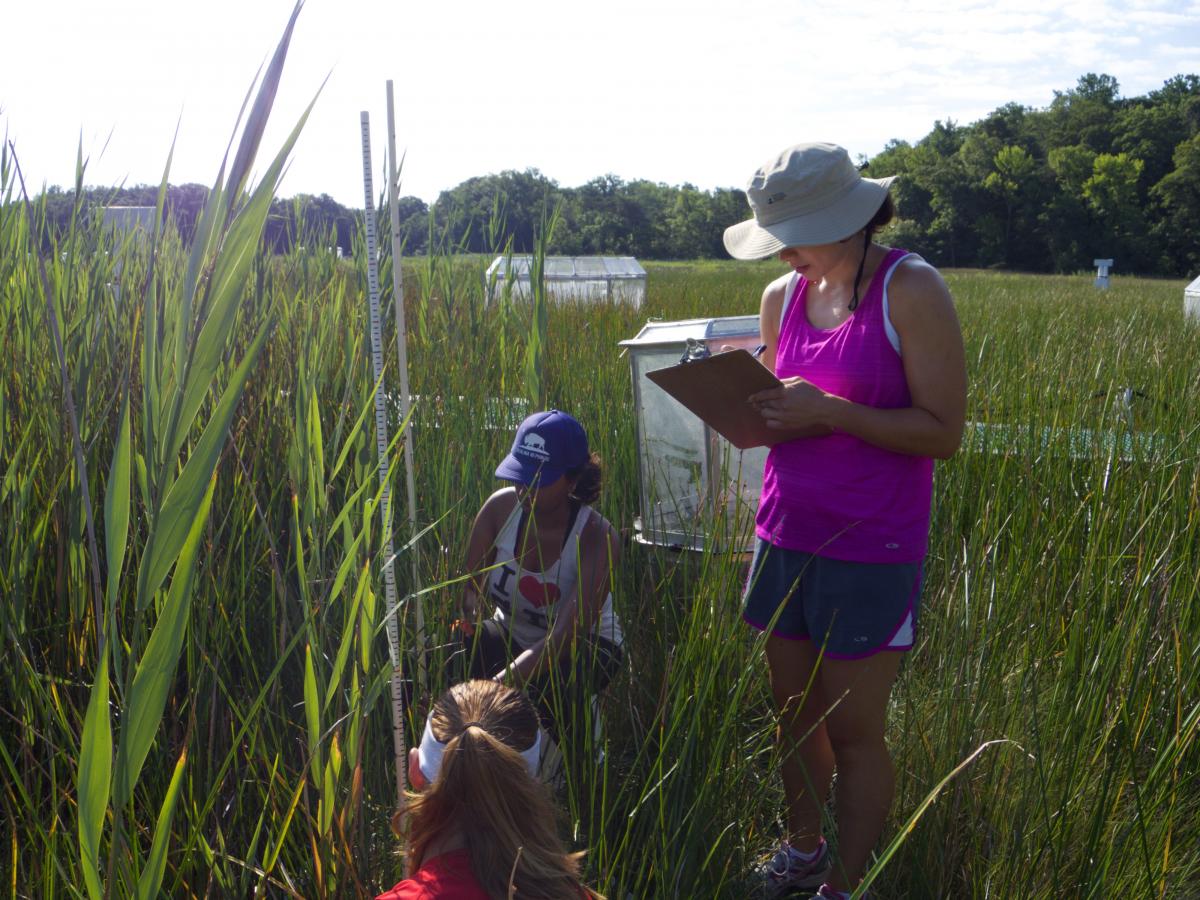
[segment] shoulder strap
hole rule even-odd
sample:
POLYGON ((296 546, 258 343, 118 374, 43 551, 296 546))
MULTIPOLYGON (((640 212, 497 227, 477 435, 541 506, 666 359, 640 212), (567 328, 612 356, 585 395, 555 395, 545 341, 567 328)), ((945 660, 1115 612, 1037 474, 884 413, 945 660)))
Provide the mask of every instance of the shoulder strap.
POLYGON ((889 342, 898 355, 902 355, 901 350, 900 338, 894 327, 890 318, 890 309, 888 295, 888 286, 896 271, 903 262, 911 258, 921 259, 916 253, 906 252, 894 261, 884 275, 881 292, 882 311, 885 333, 889 342))
POLYGON ((564 531, 563 546, 565 548, 569 540, 583 504, 572 497, 569 501, 569 517, 564 531))
POLYGON ((493 545, 498 554, 506 554, 510 559, 515 557, 517 539, 524 522, 524 514, 523 507, 518 503, 507 515, 497 534, 493 545))
POLYGON ((781 308, 779 326, 779 330, 782 330, 784 320, 788 307, 797 288, 800 276, 797 272, 793 271, 787 282, 785 290, 785 297, 781 308))
POLYGON ((529 514, 527 509, 521 504, 519 517, 515 533, 513 552, 515 556, 522 541, 525 538, 528 525, 528 518, 529 514))

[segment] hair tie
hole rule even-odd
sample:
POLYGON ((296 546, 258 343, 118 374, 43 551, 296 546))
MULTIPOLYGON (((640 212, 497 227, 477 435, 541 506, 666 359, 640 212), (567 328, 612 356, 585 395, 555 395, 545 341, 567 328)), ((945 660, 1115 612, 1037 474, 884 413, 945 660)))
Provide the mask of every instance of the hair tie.
POLYGON ((463 728, 464 732, 468 728, 474 726, 483 728, 479 721, 471 721, 464 723, 463 728))

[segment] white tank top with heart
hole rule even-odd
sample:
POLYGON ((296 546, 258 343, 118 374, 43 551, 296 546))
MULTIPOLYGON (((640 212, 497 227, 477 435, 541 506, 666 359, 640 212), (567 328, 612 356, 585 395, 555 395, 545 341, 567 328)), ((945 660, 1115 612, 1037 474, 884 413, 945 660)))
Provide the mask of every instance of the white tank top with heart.
MULTIPOLYGON (((515 559, 515 549, 522 508, 516 505, 495 539, 495 566, 489 574, 488 595, 496 607, 495 618, 507 628, 514 641, 524 649, 545 637, 552 628, 559 601, 563 598, 572 596, 577 586, 579 537, 594 512, 587 504, 581 507, 557 561, 542 572, 523 569, 515 559)), ((590 634, 621 646, 623 634, 614 610, 610 591, 604 600, 600 615, 590 634)))

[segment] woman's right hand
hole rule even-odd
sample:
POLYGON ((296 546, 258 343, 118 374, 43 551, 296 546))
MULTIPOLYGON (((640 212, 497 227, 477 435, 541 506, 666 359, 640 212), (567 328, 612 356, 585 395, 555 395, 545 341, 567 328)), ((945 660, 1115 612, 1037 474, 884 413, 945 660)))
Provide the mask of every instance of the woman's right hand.
POLYGON ((747 400, 764 418, 769 428, 786 429, 816 434, 828 434, 831 430, 823 415, 830 396, 802 377, 790 377, 782 380, 782 385, 752 394, 747 400))
POLYGON ((467 582, 459 601, 459 617, 453 625, 459 631, 467 638, 472 638, 481 620, 481 614, 478 590, 473 579, 467 582))

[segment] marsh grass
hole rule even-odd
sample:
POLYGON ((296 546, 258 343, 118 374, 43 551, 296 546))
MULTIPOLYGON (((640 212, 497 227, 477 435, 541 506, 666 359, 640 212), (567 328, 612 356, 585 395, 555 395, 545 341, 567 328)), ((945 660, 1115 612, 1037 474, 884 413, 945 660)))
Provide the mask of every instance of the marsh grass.
MULTIPOLYGON (((45 210, 17 205, 7 147, 0 166, 0 352, 7 361, 0 398, 0 750, 5 895, 368 896, 401 874, 388 822, 394 797, 383 607, 363 242, 349 260, 313 248, 270 257, 247 226, 228 279, 214 257, 234 245, 217 237, 242 187, 214 190, 212 219, 188 248, 168 226, 154 243, 112 236, 82 219, 43 256, 72 389, 100 559, 88 549, 83 485, 73 452, 37 261, 45 210), (93 603, 92 564, 99 563, 103 611, 93 603), (167 502, 180 482, 189 484, 189 504, 167 502), (156 657, 154 703, 142 687, 156 657)), ((881 897, 1188 896, 1200 892, 1200 558, 1199 330, 1181 317, 1181 283, 1119 278, 1103 294, 1087 278, 951 271, 970 364, 969 418, 1007 436, 940 463, 920 634, 895 692, 889 733, 898 773, 897 800, 872 885, 881 897), (1156 444, 1123 459, 1119 439, 1073 453, 1069 433, 1155 434, 1156 444)), ((610 897, 746 897, 746 873, 777 838, 782 805, 761 639, 741 625, 738 606, 745 561, 731 555, 680 555, 631 542, 613 584, 628 640, 625 664, 564 772, 565 834, 587 848, 591 881, 610 897)), ((431 683, 410 685, 410 741, 432 695, 447 686, 462 545, 512 431, 496 425, 497 398, 527 398, 535 365, 538 397, 579 417, 606 465, 601 511, 622 529, 636 515, 638 475, 628 365, 615 346, 652 315, 672 319, 753 312, 774 264, 651 264, 645 308, 556 305, 537 309, 506 296, 484 303, 484 260, 459 256, 435 233, 432 256, 404 264, 419 518, 419 577, 398 565, 405 647, 426 654, 431 683), (407 608, 418 594, 425 604, 428 644, 418 648, 407 608)), ((393 496, 399 498, 400 444, 392 441, 393 496)), ((387 295, 392 259, 385 253, 380 279, 387 295)))

